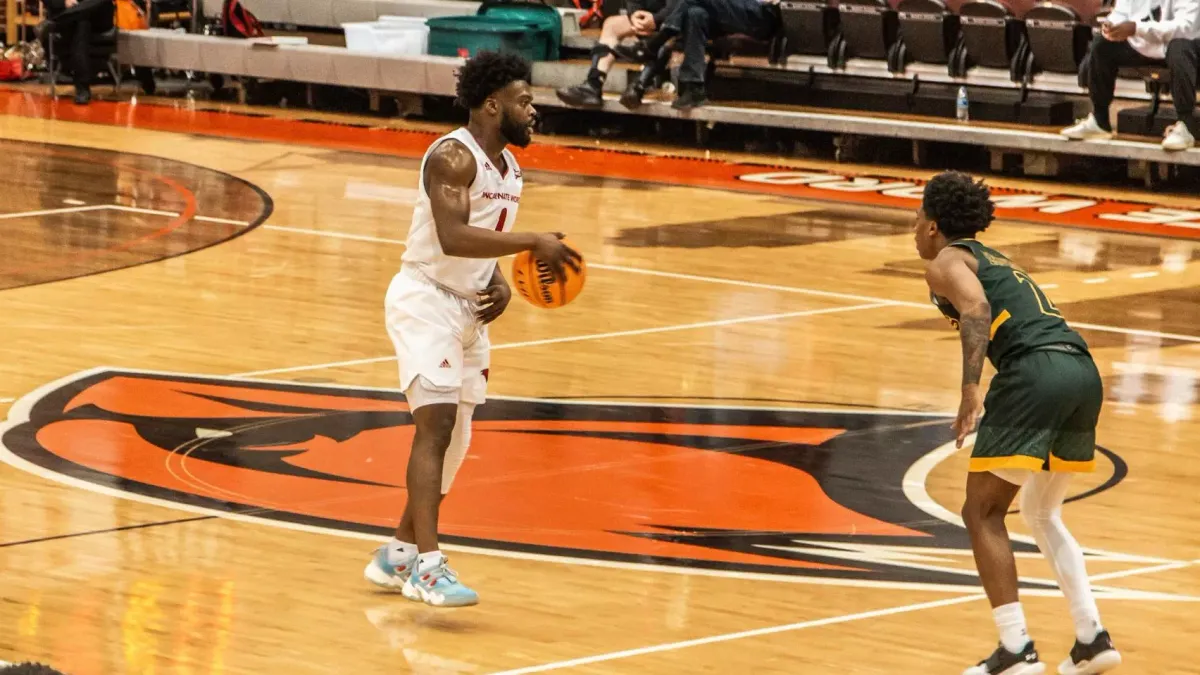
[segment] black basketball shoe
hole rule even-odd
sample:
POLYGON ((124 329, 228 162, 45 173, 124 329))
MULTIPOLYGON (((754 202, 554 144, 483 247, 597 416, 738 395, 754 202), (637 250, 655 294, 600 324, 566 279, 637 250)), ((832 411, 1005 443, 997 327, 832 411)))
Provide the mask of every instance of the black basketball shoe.
POLYGON ((1045 664, 1041 663, 1033 642, 1029 641, 1020 653, 1009 652, 1002 644, 986 659, 963 671, 963 675, 1042 675, 1045 671, 1045 664))
POLYGON ((1100 631, 1091 643, 1086 644, 1076 640, 1068 658, 1059 665, 1058 670, 1059 675, 1092 675, 1106 672, 1120 665, 1122 661, 1120 653, 1116 650, 1108 631, 1100 631))

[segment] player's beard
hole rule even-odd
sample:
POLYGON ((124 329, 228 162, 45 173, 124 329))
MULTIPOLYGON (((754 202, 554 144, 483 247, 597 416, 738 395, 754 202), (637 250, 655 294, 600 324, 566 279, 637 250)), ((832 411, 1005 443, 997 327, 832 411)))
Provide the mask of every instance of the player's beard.
POLYGON ((532 130, 531 126, 522 124, 517 122, 506 112, 501 115, 500 129, 501 133, 510 144, 523 148, 529 145, 532 139, 532 130))

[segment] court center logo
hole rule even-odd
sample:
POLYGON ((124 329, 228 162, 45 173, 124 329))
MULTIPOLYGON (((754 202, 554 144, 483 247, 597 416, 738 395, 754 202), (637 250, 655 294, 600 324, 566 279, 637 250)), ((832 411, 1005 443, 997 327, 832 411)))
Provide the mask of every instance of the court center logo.
MULTIPOLYGON (((854 583, 977 585, 965 530, 915 503, 904 483, 915 463, 953 440, 947 416, 784 409, 572 403, 496 398, 477 409, 470 452, 442 509, 442 539, 448 544, 557 557, 815 577, 854 583)), ((5 460, 32 471, 189 507, 358 533, 389 535, 405 503, 404 474, 413 433, 412 420, 402 395, 390 391, 99 369, 52 383, 15 403, 1 439, 5 460)))

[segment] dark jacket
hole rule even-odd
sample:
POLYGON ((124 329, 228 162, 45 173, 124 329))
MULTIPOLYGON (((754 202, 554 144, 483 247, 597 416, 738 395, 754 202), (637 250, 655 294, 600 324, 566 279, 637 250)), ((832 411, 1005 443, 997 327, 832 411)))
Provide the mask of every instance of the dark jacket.
POLYGON ((627 0, 626 5, 628 14, 631 15, 637 11, 649 11, 654 17, 656 30, 661 28, 668 15, 675 5, 679 4, 683 0, 627 0))
POLYGON ((65 0, 44 0, 48 16, 53 19, 72 17, 78 15, 87 15, 92 16, 103 12, 111 14, 115 12, 115 0, 80 0, 75 6, 68 9, 65 0))

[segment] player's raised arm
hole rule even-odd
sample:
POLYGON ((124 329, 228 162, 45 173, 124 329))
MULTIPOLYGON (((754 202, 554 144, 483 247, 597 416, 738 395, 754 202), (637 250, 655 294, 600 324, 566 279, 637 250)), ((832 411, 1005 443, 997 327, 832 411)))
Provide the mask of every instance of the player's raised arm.
POLYGON ((527 250, 550 265, 557 275, 561 276, 563 265, 569 265, 578 272, 580 254, 559 241, 564 237, 561 233, 499 232, 469 225, 470 208, 469 193, 477 169, 474 156, 462 143, 450 140, 441 144, 431 155, 426 163, 424 181, 428 191, 439 243, 446 255, 468 258, 497 258, 527 250))

